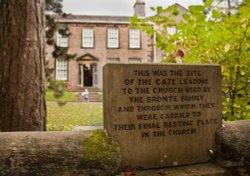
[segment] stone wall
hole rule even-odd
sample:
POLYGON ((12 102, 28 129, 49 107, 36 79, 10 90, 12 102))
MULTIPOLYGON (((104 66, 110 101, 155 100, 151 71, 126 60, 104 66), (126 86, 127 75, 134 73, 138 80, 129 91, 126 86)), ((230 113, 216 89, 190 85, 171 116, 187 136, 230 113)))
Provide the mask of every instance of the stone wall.
POLYGON ((91 176, 108 176, 117 175, 122 176, 126 174, 135 174, 139 176, 143 176, 147 175, 154 176, 163 175, 172 176, 176 175, 195 176, 203 175, 210 176, 249 176, 250 172, 250 136, 250 121, 244 121, 226 122, 224 126, 218 130, 216 138, 216 150, 211 153, 211 163, 204 164, 147 170, 141 171, 140 168, 128 168, 122 171, 120 167, 121 158, 118 144, 112 139, 106 136, 103 130, 68 132, 16 132, 0 133, 0 175, 3 176, 52 176, 74 176, 78 175, 91 176))
POLYGON ((103 131, 98 130, 96 131, 72 132, 16 132, 0 133, 0 175, 5 176, 71 176, 82 175, 87 176, 103 176, 114 175, 118 170, 120 160, 119 147, 112 139, 107 137, 103 131))
POLYGON ((226 122, 223 126, 223 127, 218 130, 216 136, 216 152, 215 150, 216 157, 219 163, 224 167, 246 167, 250 172, 250 120, 238 120, 240 121, 226 122))

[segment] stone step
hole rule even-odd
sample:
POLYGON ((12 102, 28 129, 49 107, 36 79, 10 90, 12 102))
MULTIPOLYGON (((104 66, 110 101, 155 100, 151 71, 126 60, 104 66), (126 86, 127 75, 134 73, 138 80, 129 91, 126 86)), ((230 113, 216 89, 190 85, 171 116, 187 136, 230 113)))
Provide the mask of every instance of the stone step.
MULTIPOLYGON (((94 92, 96 91, 89 91, 89 102, 102 102, 102 92, 98 91, 94 92)), ((82 92, 75 92, 76 100, 77 101, 82 102, 84 101, 82 96, 82 92)))
POLYGON ((82 87, 78 86, 80 87, 75 87, 70 91, 75 92, 82 92, 86 89, 88 89, 89 92, 99 92, 100 90, 98 88, 94 87, 82 87))
POLYGON ((98 89, 100 88, 94 87, 86 87, 76 86, 78 87, 73 87, 71 91, 74 92, 74 93, 76 97, 76 101, 82 102, 84 101, 81 94, 82 94, 82 91, 83 93, 85 89, 87 89, 89 93, 89 102, 102 102, 102 92, 98 89))

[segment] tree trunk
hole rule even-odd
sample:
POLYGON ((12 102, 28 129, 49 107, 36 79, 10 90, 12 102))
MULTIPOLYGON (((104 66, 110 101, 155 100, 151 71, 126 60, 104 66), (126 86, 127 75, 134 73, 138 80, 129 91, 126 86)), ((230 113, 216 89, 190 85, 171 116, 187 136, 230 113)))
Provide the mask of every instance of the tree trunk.
POLYGON ((45 55, 44 29, 45 24, 44 13, 44 0, 0 0, 0 131, 41 131, 46 130, 46 114, 45 91, 45 73, 44 69, 45 55))

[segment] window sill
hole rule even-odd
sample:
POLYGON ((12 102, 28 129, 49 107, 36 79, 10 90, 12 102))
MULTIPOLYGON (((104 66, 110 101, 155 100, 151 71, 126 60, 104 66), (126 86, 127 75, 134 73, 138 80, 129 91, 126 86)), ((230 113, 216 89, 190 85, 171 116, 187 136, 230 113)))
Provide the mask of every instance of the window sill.
POLYGON ((84 46, 83 48, 83 46, 80 48, 85 49, 95 49, 95 47, 88 47, 84 46))
POLYGON ((140 48, 127 48, 130 50, 142 50, 141 46, 140 48))

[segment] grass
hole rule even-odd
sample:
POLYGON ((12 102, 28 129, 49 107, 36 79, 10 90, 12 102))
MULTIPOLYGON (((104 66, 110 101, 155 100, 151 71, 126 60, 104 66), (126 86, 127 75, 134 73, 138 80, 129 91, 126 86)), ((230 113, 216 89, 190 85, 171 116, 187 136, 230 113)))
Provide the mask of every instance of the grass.
POLYGON ((74 101, 76 98, 74 94, 74 92, 70 92, 66 90, 64 92, 63 96, 59 98, 55 98, 54 93, 52 90, 47 90, 46 93, 46 99, 49 101, 74 101))
MULTIPOLYGON (((88 103, 90 104, 82 103, 75 103, 69 102, 64 105, 60 105, 55 101, 62 101, 60 102, 69 101, 74 101, 75 99, 74 93, 66 91, 64 92, 64 96, 58 99, 54 98, 53 93, 52 91, 48 91, 47 90, 46 95, 47 100, 51 100, 55 102, 47 101, 47 127, 49 131, 66 131, 71 130, 76 126, 98 126, 103 125, 103 113, 102 104, 98 104, 88 103)), ((250 120, 250 115, 249 112, 245 118, 250 120)), ((247 110, 250 111, 250 107, 249 105, 247 110)))
POLYGON ((85 103, 65 103, 67 104, 61 106, 56 102, 47 102, 47 127, 49 131, 66 131, 71 130, 76 126, 98 126, 103 125, 103 116, 102 112, 103 112, 101 103, 96 104, 90 103, 89 104, 85 103))

